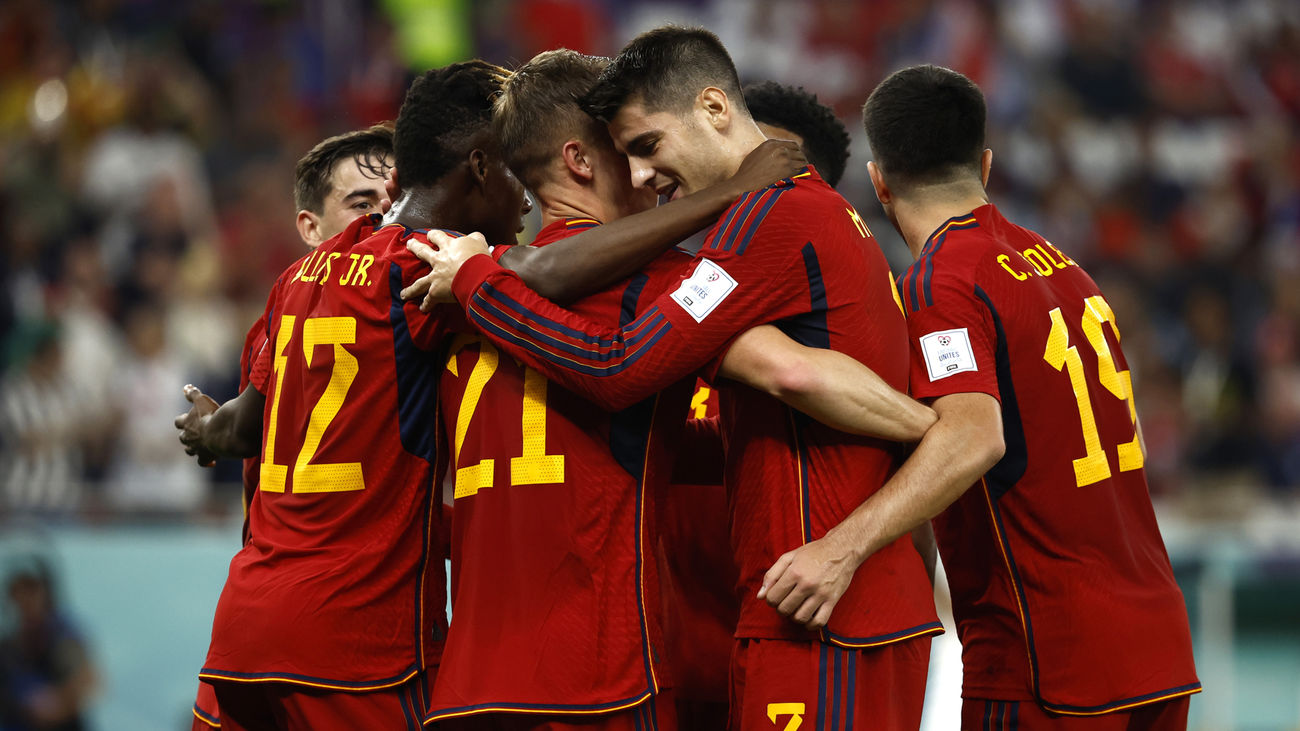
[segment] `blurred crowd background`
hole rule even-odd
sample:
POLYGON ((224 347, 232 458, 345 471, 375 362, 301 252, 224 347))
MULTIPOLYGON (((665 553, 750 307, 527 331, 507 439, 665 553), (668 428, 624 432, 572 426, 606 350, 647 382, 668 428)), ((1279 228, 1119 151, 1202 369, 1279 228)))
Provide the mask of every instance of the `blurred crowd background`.
MULTIPOLYGON (((226 524, 239 513, 237 465, 198 470, 177 444, 172 418, 186 409, 180 386, 193 382, 221 400, 234 394, 239 346, 278 272, 304 252, 293 225, 292 179, 295 160, 326 136, 395 117, 408 81, 422 69, 476 56, 509 66, 556 46, 612 56, 632 34, 667 21, 706 25, 730 47, 745 82, 770 79, 805 87, 838 112, 855 140, 841 192, 862 212, 898 272, 909 262, 903 243, 880 214, 864 170, 870 154, 861 129, 860 106, 879 79, 902 65, 926 61, 958 69, 982 85, 989 102, 988 142, 995 152, 990 194, 1010 218, 1041 232, 1098 278, 1117 314, 1149 452, 1148 474, 1177 567, 1209 560, 1195 551, 1205 535, 1236 535, 1290 588, 1292 602, 1300 591, 1300 253, 1300 5, 1293 0, 689 0, 677 3, 624 0, 189 0, 4 0, 0 19, 0 524, 83 526, 150 523, 226 524)), ((1286 604, 1282 624, 1300 633, 1300 604, 1286 604)), ((1185 583, 1196 622, 1202 604, 1185 583)))

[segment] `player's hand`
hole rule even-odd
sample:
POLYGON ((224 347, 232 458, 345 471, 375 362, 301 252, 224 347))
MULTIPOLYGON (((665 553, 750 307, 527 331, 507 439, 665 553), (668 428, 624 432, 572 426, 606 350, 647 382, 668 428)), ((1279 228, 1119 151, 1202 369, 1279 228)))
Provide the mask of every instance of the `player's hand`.
POLYGON ((767 572, 757 596, 775 608, 783 615, 812 630, 818 630, 826 625, 836 604, 847 588, 860 563, 847 551, 842 550, 829 535, 781 555, 767 572))
POLYGON ((190 411, 177 417, 174 422, 175 427, 180 430, 179 440, 185 447, 186 454, 196 456, 199 464, 207 468, 215 464, 215 456, 203 448, 202 434, 206 418, 216 411, 219 405, 210 397, 191 384, 184 386, 184 395, 192 405, 190 411))
POLYGON ((489 253, 489 247, 483 235, 476 232, 465 236, 454 238, 436 230, 431 230, 426 234, 431 246, 412 238, 407 241, 407 249, 431 267, 430 273, 418 279, 401 292, 402 299, 407 300, 423 297, 420 307, 421 311, 428 312, 439 302, 454 302, 451 286, 455 275, 466 260, 476 255, 489 253))
POLYGON ((730 180, 739 194, 759 189, 796 174, 808 164, 806 157, 798 144, 790 140, 770 139, 765 141, 748 154, 730 180))

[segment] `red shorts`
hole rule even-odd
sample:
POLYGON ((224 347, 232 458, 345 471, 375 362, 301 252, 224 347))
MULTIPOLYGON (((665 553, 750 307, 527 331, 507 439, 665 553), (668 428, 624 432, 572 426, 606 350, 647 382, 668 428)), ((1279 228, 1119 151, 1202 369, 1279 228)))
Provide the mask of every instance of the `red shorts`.
POLYGON ((823 728, 851 731, 855 728, 887 731, 895 729, 913 731, 919 727, 924 700, 931 642, 928 635, 878 647, 862 649, 849 649, 825 643, 759 639, 737 640, 731 663, 731 716, 727 727, 732 731, 823 728))
POLYGON ((193 709, 194 719, 192 725, 192 731, 210 731, 221 726, 220 714, 214 689, 210 682, 200 679, 193 709))
POLYGON ((258 682, 212 681, 221 713, 221 728, 225 731, 259 731, 270 728, 311 729, 315 731, 349 731, 357 729, 406 729, 420 731, 425 711, 428 687, 422 674, 399 686, 368 691, 348 692, 280 682, 258 682))
POLYGON ((486 713, 445 719, 431 724, 428 728, 443 731, 676 731, 677 727, 672 690, 666 690, 634 707, 609 713, 583 714, 486 713))
POLYGON ((1074 716, 1050 714, 1032 701, 999 701, 984 699, 963 699, 961 727, 963 731, 1037 731, 1041 729, 1052 731, 1186 731, 1189 708, 1189 695, 1161 702, 1094 716, 1074 716))

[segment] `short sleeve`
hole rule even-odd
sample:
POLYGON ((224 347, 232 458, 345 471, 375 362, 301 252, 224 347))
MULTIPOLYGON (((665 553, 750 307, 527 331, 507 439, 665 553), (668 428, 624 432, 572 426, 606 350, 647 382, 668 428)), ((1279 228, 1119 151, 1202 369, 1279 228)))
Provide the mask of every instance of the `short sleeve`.
POLYGON ((987 305, 975 293, 973 283, 967 278, 954 273, 935 272, 930 288, 933 302, 907 314, 911 365, 910 380, 912 395, 916 398, 934 398, 955 393, 972 392, 986 393, 1000 400, 997 378, 997 332, 987 305))
POLYGON ((263 339, 260 349, 255 353, 251 353, 251 367, 249 375, 249 385, 255 388, 260 394, 268 394, 273 366, 273 355, 269 339, 263 339))

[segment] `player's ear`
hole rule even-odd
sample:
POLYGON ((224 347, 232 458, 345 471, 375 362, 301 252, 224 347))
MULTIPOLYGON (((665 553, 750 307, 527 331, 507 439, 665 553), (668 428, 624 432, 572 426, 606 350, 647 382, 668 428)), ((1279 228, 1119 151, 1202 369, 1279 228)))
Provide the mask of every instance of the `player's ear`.
POLYGON ((729 126, 730 122, 730 108, 729 99, 724 91, 716 87, 707 87, 698 94, 696 105, 705 115, 711 126, 720 131, 729 126))
POLYGON ((468 160, 470 173, 473 179, 479 187, 485 187, 488 175, 488 156, 486 152, 480 148, 475 148, 470 152, 468 160))
POLYGON ((588 152, 581 142, 575 139, 569 139, 562 148, 562 157, 567 168, 571 174, 585 181, 591 181, 594 177, 594 172, 592 162, 589 158, 588 152))
POLYGON ((892 194, 884 180, 879 167, 874 161, 868 161, 867 166, 870 178, 878 200, 883 205, 888 205, 892 200, 892 194))
POLYGON ((987 148, 982 152, 980 161, 981 169, 981 180, 982 186, 987 187, 991 169, 992 151, 987 148))
POLYGON ((322 244, 320 216, 306 209, 298 211, 296 222, 296 226, 301 238, 304 243, 313 248, 322 244))
POLYGON ((385 177, 384 188, 385 186, 385 193, 390 203, 395 202, 401 197, 402 190, 397 168, 394 166, 389 169, 385 177))

